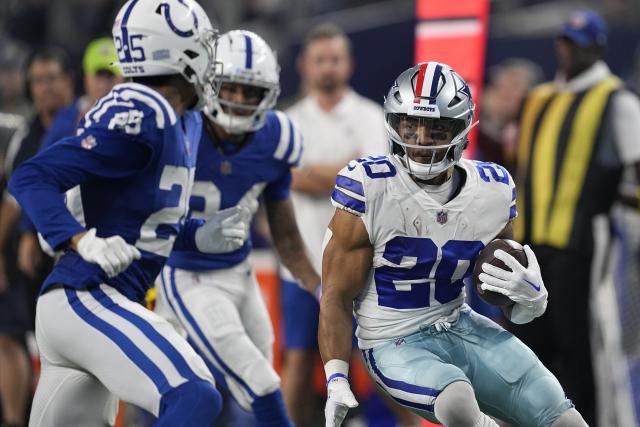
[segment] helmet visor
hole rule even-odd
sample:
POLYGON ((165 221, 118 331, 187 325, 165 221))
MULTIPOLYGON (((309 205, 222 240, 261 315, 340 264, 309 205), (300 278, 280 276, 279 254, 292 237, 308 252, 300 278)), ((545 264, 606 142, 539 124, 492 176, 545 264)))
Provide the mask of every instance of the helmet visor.
POLYGON ((241 117, 253 115, 264 99, 268 89, 259 86, 223 81, 219 89, 218 100, 224 113, 233 116, 239 116, 241 117))
POLYGON ((456 144, 452 142, 457 135, 464 130, 464 121, 459 119, 441 118, 437 119, 411 116, 405 114, 391 113, 387 115, 388 125, 394 130, 396 135, 395 140, 412 160, 424 164, 431 164, 441 162, 456 144))

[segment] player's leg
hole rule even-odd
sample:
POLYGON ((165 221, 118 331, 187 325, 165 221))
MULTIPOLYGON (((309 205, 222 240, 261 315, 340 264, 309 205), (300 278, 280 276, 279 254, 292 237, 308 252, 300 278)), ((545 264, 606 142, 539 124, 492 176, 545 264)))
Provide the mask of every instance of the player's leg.
POLYGON ((102 427, 106 425, 110 425, 114 422, 117 409, 116 401, 110 398, 111 394, 97 379, 88 373, 64 366, 58 366, 48 361, 41 355, 42 369, 31 411, 29 426, 34 427, 79 426, 88 427, 102 427))
MULTIPOLYGON (((240 307, 240 314, 242 322, 249 337, 268 362, 271 368, 273 364, 273 356, 274 332, 268 310, 255 275, 251 271, 251 274, 244 274, 247 292, 244 303, 240 307)), ((275 383, 273 376, 263 377, 263 381, 269 381, 260 388, 267 393, 257 395, 252 404, 252 408, 258 420, 279 419, 289 419, 284 403, 279 379, 275 383)), ((265 368, 263 360, 255 360, 256 369, 261 370, 265 368)))
MULTIPOLYGON (((524 427, 551 425, 574 406, 566 397, 559 382, 547 368, 541 363, 533 352, 517 338, 492 321, 468 309, 462 312, 454 330, 460 336, 462 345, 460 364, 466 365, 465 370, 474 388, 480 407, 488 413, 502 420, 524 427)), ((580 424, 564 424, 568 426, 584 426, 584 421, 580 424)))
POLYGON ((447 361, 447 351, 443 351, 444 358, 430 351, 433 345, 442 350, 448 343, 439 343, 439 337, 432 337, 426 332, 418 332, 394 342, 380 345, 362 352, 368 369, 377 383, 381 387, 397 402, 429 421, 464 427, 474 427, 485 418, 479 409, 468 379, 462 370, 447 361))
POLYGON ((282 374, 282 388, 285 402, 292 419, 296 425, 303 425, 308 421, 311 410, 313 394, 308 391, 312 389, 312 383, 314 363, 318 357, 318 346, 317 339, 319 315, 319 305, 316 299, 306 291, 302 289, 293 281, 281 279, 281 296, 285 343, 284 360, 282 374))
MULTIPOLYGON (((247 266, 233 269, 197 274, 198 283, 194 283, 194 274, 184 270, 165 268, 162 274, 162 284, 169 303, 189 335, 191 341, 212 368, 224 374, 226 383, 235 398, 242 407, 255 410, 254 402, 262 396, 270 395, 279 388, 279 377, 273 368, 269 359, 261 352, 248 335, 239 313, 239 306, 246 303, 246 294, 247 266)), ((290 425, 286 412, 270 412, 268 418, 263 417, 259 407, 255 414, 259 425, 290 425)))
POLYGON ((437 418, 443 425, 450 426, 496 427, 499 425, 488 416, 480 411, 472 386, 467 381, 456 381, 446 386, 437 397, 434 406, 434 412, 437 418))
MULTIPOLYGON (((137 405, 158 417, 156 427, 173 426, 209 426, 220 410, 220 397, 213 384, 213 379, 201 358, 168 322, 141 306, 129 300, 113 288, 104 285, 90 290, 77 290, 56 288, 41 296, 38 304, 37 337, 39 346, 45 349, 47 360, 58 366, 68 366, 89 373, 121 400, 137 405)), ((53 418, 50 425, 66 425, 53 418)), ((79 400, 81 408, 83 395, 79 400)))

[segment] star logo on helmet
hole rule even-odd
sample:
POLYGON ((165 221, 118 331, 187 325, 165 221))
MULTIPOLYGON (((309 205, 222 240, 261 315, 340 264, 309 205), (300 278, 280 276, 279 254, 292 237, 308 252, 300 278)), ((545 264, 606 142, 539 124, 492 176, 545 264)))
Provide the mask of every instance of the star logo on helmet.
POLYGON ((460 90, 460 92, 464 93, 470 100, 471 98, 471 92, 469 86, 465 83, 463 87, 460 90))

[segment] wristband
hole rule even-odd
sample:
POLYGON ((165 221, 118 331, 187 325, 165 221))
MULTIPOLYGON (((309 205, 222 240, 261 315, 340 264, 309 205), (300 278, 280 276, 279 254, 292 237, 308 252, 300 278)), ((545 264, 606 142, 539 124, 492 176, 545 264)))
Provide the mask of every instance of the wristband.
POLYGON ((325 373, 327 380, 327 384, 332 380, 336 378, 344 378, 348 380, 348 374, 349 366, 348 362, 338 359, 332 359, 325 363, 324 366, 325 373))

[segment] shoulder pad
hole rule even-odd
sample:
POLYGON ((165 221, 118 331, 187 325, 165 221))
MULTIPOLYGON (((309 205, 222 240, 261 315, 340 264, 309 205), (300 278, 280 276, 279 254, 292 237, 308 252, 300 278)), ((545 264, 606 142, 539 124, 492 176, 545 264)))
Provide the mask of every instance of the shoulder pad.
POLYGON ((516 190, 515 183, 509 172, 505 168, 498 164, 492 162, 472 161, 479 178, 481 185, 485 185, 502 184, 495 186, 495 189, 503 194, 507 201, 509 206, 509 220, 513 219, 517 216, 516 203, 516 190))
POLYGON ((97 129, 120 130, 131 135, 139 134, 145 129, 163 129, 175 125, 177 121, 177 116, 175 111, 164 97, 149 87, 134 83, 126 83, 115 86, 109 93, 99 100, 93 108, 86 113, 83 119, 83 129, 97 129))
POLYGON ((302 142, 302 135, 286 114, 280 111, 267 112, 267 126, 273 126, 274 138, 277 143, 274 149, 273 155, 275 159, 282 161, 291 166, 297 166, 301 159, 303 147, 302 142))
POLYGON ((354 160, 352 161, 339 172, 336 177, 336 183, 333 191, 331 195, 331 201, 334 206, 349 212, 355 215, 360 216, 364 215, 366 210, 366 202, 363 170, 361 164, 354 160))

